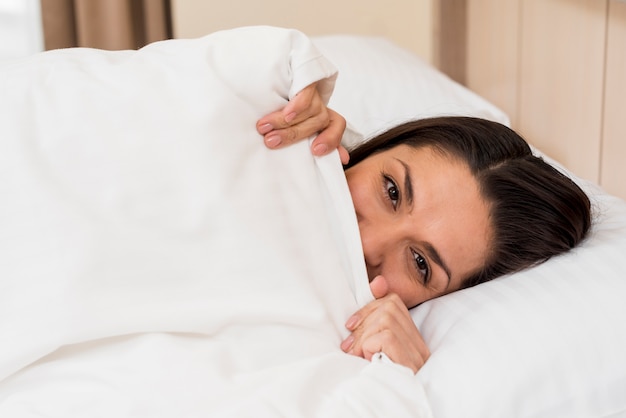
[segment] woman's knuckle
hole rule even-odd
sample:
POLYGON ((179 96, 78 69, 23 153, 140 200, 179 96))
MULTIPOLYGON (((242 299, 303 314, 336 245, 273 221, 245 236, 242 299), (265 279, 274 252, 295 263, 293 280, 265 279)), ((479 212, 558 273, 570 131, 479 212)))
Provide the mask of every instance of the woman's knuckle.
POLYGON ((287 130, 287 137, 288 141, 292 142, 297 140, 300 139, 300 129, 296 126, 294 126, 287 130))
POLYGON ((395 343, 396 341, 396 336, 394 332, 391 331, 393 330, 388 329, 384 329, 381 333, 381 338, 384 344, 388 344, 395 343))

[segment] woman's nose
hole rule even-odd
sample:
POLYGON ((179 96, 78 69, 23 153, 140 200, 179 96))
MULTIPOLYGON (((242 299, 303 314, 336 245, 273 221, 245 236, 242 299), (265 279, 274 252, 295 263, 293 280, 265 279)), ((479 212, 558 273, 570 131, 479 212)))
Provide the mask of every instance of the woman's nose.
POLYGON ((368 269, 380 267, 385 257, 385 251, 389 248, 393 233, 392 228, 386 228, 379 224, 375 225, 369 225, 361 227, 361 238, 364 256, 368 269))

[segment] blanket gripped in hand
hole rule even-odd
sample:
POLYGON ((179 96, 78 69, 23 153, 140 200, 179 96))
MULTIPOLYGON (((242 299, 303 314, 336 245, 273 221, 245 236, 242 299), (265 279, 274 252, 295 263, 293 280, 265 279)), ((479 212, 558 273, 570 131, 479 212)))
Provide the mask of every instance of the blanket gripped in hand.
POLYGON ((300 32, 276 28, 256 27, 219 32, 200 39, 159 42, 137 51, 108 52, 86 49, 51 51, 5 67, 0 78, 0 231, 0 417, 77 416, 155 417, 192 416, 429 416, 429 408, 420 385, 408 369, 383 360, 369 361, 343 354, 338 346, 346 334, 343 324, 350 314, 371 299, 360 247, 357 225, 338 155, 312 158, 306 141, 279 151, 267 151, 255 129, 256 119, 285 105, 300 90, 316 80, 326 101, 331 94, 336 70, 300 32))

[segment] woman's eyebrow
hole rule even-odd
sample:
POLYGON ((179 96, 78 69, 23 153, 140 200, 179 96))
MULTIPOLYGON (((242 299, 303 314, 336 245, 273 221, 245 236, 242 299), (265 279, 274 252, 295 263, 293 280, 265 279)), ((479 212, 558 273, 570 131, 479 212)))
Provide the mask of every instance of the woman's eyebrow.
POLYGON ((413 189, 411 179, 411 174, 410 167, 405 162, 401 160, 396 158, 397 161, 403 166, 404 170, 404 186, 407 202, 411 207, 413 204, 413 189))
POLYGON ((431 259, 443 269, 447 276, 447 282, 445 290, 447 290, 450 284, 451 280, 451 273, 449 268, 442 258, 440 254, 432 244, 428 242, 424 242, 423 244, 426 251, 431 259))

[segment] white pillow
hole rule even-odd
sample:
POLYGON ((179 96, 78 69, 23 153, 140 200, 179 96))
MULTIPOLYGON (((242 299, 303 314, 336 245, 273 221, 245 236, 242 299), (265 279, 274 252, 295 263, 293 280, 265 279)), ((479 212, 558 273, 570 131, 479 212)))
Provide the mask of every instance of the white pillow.
MULTIPOLYGON (((626 256, 626 204, 588 183, 576 179, 592 197, 595 218, 590 237, 577 249, 530 270, 430 301, 414 309, 412 314, 433 355, 416 377, 425 385, 434 416, 439 418, 568 417, 626 417, 626 256)), ((507 124, 509 119, 500 110, 422 62, 419 58, 383 39, 351 36, 332 36, 314 39, 318 46, 339 68, 336 90, 329 105, 345 115, 351 125, 368 137, 403 120, 443 114, 480 116, 507 124)))
MULTIPOLYGON (((505 124, 509 123, 508 116, 498 108, 427 64, 417 56, 397 46, 384 38, 344 35, 313 37, 316 46, 340 69, 335 89, 328 106, 340 113, 347 119, 349 126, 359 134, 368 138, 381 131, 408 120, 423 117, 445 115, 472 116, 481 117, 505 124)), ((360 138, 351 135, 347 140, 349 147, 360 138)))

